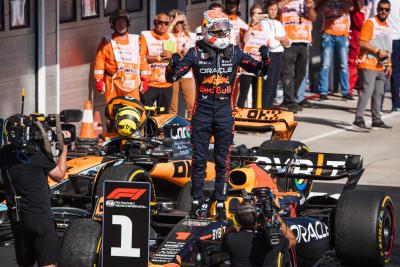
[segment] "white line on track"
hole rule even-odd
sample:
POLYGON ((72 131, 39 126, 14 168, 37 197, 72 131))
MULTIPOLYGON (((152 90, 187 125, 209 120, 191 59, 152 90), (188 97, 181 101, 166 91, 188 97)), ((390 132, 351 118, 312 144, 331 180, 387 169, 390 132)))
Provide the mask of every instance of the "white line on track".
MULTIPOLYGON (((345 127, 344 128, 332 131, 318 135, 305 139, 301 140, 300 142, 304 143, 308 143, 313 141, 337 134, 348 130, 356 128, 355 126, 351 125, 345 127)), ((382 116, 382 120, 389 119, 396 116, 400 115, 400 113, 399 112, 395 112, 390 114, 382 116)), ((372 122, 372 119, 370 119, 365 122, 369 124, 372 122)))

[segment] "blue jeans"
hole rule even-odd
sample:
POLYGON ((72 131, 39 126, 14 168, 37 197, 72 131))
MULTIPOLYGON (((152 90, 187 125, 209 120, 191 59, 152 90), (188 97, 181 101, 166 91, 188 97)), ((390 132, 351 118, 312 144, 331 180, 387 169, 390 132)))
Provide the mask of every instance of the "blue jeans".
POLYGON ((349 94, 349 85, 348 62, 349 38, 344 36, 335 36, 327 34, 323 34, 322 39, 322 48, 321 53, 322 65, 320 71, 318 86, 321 95, 328 95, 329 74, 330 70, 333 60, 333 56, 339 59, 340 65, 340 79, 341 91, 343 95, 349 94))
POLYGON ((309 76, 309 62, 306 67, 306 74, 301 84, 300 85, 296 94, 296 103, 301 103, 303 101, 305 97, 305 93, 307 88, 307 80, 309 76))

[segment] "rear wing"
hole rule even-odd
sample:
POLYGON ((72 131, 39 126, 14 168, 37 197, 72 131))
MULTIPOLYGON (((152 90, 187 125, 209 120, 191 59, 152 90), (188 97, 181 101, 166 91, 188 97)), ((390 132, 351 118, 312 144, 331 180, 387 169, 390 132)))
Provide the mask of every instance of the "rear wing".
POLYGON ((294 114, 291 112, 284 111, 277 109, 258 109, 242 108, 238 108, 234 115, 235 121, 235 129, 240 131, 263 132, 272 132, 271 140, 290 140, 291 137, 298 123, 294 121, 294 114))
POLYGON ((256 149, 253 157, 251 161, 255 163, 270 173, 275 177, 279 178, 294 179, 299 179, 320 180, 327 181, 347 178, 348 180, 344 188, 344 191, 355 188, 361 176, 364 171, 363 166, 363 158, 359 155, 330 153, 312 152, 305 152, 297 154, 293 151, 272 150, 256 149))

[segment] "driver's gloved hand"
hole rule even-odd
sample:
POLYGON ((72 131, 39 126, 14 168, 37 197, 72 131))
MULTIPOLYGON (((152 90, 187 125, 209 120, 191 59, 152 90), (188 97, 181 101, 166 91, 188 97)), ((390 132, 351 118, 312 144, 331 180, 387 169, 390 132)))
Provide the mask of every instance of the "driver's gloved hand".
POLYGON ((176 64, 180 61, 181 57, 182 56, 178 53, 173 53, 170 60, 169 65, 172 67, 176 66, 176 64))

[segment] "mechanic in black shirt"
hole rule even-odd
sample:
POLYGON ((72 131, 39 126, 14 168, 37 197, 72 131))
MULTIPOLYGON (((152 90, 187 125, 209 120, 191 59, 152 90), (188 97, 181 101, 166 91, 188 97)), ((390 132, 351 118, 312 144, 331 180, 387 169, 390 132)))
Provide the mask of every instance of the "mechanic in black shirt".
POLYGON ((284 262, 288 259, 288 249, 294 247, 296 244, 296 238, 294 234, 285 223, 278 215, 278 220, 281 224, 281 231, 284 237, 280 245, 272 247, 267 243, 267 239, 265 233, 260 231, 256 231, 256 221, 257 213, 255 208, 251 201, 245 200, 240 204, 236 213, 235 218, 240 225, 240 230, 234 227, 229 228, 223 236, 222 246, 222 250, 229 253, 231 267, 268 267, 285 266, 284 262), (284 254, 284 257, 278 257, 279 252, 280 253, 284 254))
MULTIPOLYGON (((17 262, 19 266, 32 266, 37 262, 38 266, 55 267, 58 255, 59 242, 51 209, 50 198, 50 190, 48 184, 48 176, 55 181, 58 182, 62 180, 66 172, 66 167, 67 145, 64 145, 63 151, 56 164, 51 155, 49 155, 40 147, 37 152, 31 154, 21 153, 17 145, 11 143, 4 146, 0 151, 0 159, 2 175, 4 180, 8 178, 11 181, 13 189, 19 198, 19 209, 18 213, 19 221, 17 222, 14 216, 10 216, 11 225, 15 241, 15 250, 17 262)), ((63 131, 64 138, 70 138, 70 132, 63 131)))

